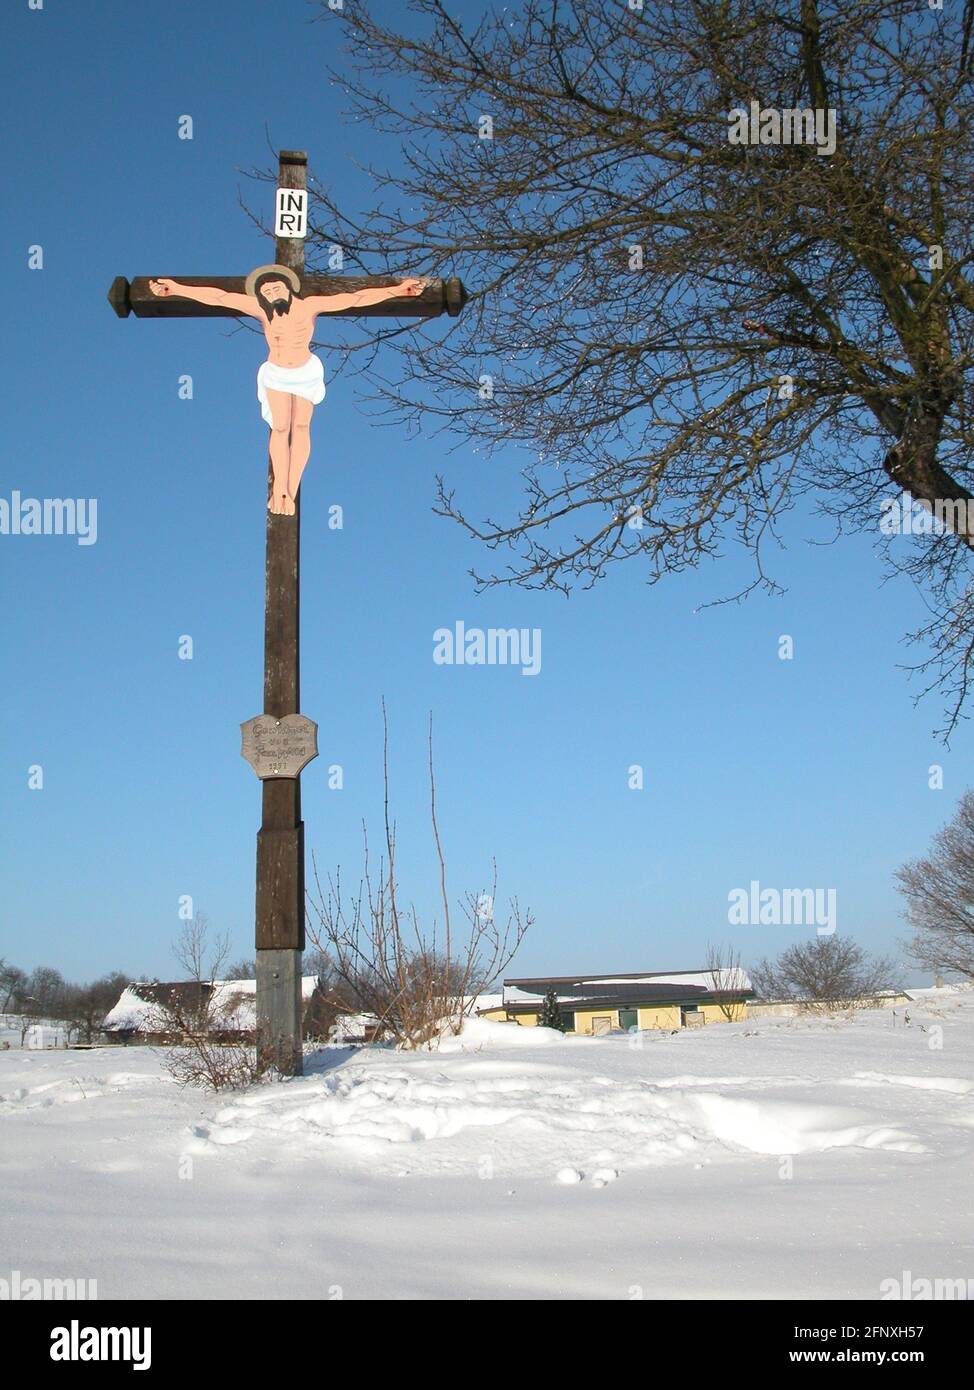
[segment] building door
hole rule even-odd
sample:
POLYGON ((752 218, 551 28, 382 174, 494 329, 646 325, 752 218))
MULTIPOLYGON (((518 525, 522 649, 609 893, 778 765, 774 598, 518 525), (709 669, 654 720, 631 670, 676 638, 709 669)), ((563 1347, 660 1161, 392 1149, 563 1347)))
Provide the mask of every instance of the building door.
POLYGON ((627 1032, 638 1028, 638 1011, 635 1009, 620 1009, 618 1014, 620 1027, 627 1032))

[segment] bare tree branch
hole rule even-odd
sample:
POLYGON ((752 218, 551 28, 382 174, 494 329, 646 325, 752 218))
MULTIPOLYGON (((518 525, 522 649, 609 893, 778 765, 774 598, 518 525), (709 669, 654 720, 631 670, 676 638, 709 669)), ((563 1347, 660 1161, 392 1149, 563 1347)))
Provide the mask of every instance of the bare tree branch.
POLYGON ((311 218, 319 256, 334 245, 369 272, 461 273, 474 292, 461 319, 409 327, 384 341, 395 370, 380 376, 372 337, 332 344, 356 355, 378 411, 425 433, 446 428, 472 461, 520 458, 524 497, 515 514, 477 519, 459 499, 456 483, 441 479, 436 504, 495 556, 476 581, 563 590, 593 584, 621 560, 641 561, 650 583, 739 544, 755 556, 755 587, 773 589, 760 549, 801 499, 809 498, 838 525, 874 535, 892 573, 906 573, 931 597, 931 624, 912 635, 925 651, 919 669, 948 699, 947 732, 961 715, 974 639, 974 594, 971 590, 974 313, 971 114, 972 7, 948 15, 907 0, 812 0, 700 0, 632 9, 620 0, 531 0, 457 19, 441 0, 410 0, 397 27, 384 26, 364 4, 321 13, 344 32, 350 63, 335 75, 349 94, 349 116, 391 136, 397 150, 394 170, 369 166, 376 206, 356 218, 316 184, 311 218), (754 101, 762 110, 835 112, 835 148, 827 154, 808 144, 731 144, 727 116, 754 101), (924 504, 957 503, 947 534, 882 537, 880 502, 900 492, 924 504))

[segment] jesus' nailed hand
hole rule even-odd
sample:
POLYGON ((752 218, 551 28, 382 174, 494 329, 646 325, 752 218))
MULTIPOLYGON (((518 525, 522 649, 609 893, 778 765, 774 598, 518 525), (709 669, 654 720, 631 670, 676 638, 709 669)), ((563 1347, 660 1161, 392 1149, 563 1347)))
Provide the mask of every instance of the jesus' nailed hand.
POLYGON ((325 396, 324 374, 321 360, 309 351, 318 314, 372 305, 388 299, 422 294, 426 281, 409 277, 396 285, 301 298, 299 274, 286 266, 261 266, 247 277, 244 294, 207 286, 190 286, 168 279, 150 280, 149 289, 159 297, 179 296, 205 304, 226 307, 260 321, 270 350, 257 375, 257 394, 264 420, 271 426, 269 448, 273 478, 268 507, 273 514, 295 515, 295 500, 310 451, 310 423, 313 409, 325 396))

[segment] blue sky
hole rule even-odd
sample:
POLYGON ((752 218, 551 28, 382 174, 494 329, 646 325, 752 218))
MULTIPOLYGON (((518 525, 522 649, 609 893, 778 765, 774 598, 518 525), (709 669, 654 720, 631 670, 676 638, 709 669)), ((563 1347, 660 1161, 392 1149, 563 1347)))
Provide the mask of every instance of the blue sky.
MULTIPOLYGON (((317 10, 299 0, 202 5, 186 0, 102 0, 96 5, 8 6, 2 64, 10 170, 0 230, 8 319, 4 371, 8 400, 2 496, 98 498, 98 543, 82 547, 70 536, 0 536, 3 631, 0 953, 27 968, 46 962, 83 979, 114 969, 167 976, 184 894, 247 953, 253 937, 254 839, 260 815, 259 783, 239 755, 239 723, 261 710, 265 431, 253 393, 261 343, 224 321, 118 321, 104 299, 113 276, 243 273, 274 254, 237 204, 271 199, 241 171, 271 163, 271 148, 308 148, 312 170, 355 208, 369 196, 355 163, 377 152, 366 129, 342 122, 342 97, 324 69, 342 63, 337 25, 308 23, 317 10), (43 270, 28 270, 28 247, 43 246, 43 270), (177 139, 179 117, 193 116, 194 139, 177 139), (177 398, 180 375, 193 376, 193 400, 177 398), (181 635, 193 637, 194 660, 178 659, 181 635), (29 789, 28 768, 43 767, 43 789, 29 789), (268 46, 288 54, 284 70, 268 61, 268 46)), ((904 934, 891 874, 947 819, 964 787, 972 740, 963 727, 948 752, 931 737, 941 713, 935 698, 915 709, 902 634, 924 620, 923 604, 905 581, 884 586, 870 536, 810 547, 803 518, 793 517, 774 570, 787 595, 697 611, 749 576, 743 556, 647 588, 637 561, 570 599, 511 590, 477 596, 467 570, 485 558, 455 526, 431 514, 435 474, 515 506, 520 456, 484 457, 371 421, 346 371, 316 413, 312 459, 303 486, 302 709, 318 721, 321 756, 302 779, 307 842, 322 867, 358 879, 363 817, 378 834, 381 809, 381 696, 388 702, 402 891, 424 915, 436 909, 437 886, 426 787, 426 717, 435 715, 439 815, 453 896, 485 888, 496 856, 501 900, 514 892, 538 919, 510 973, 695 968, 709 940, 730 940, 746 961, 780 950, 808 928, 728 926, 728 891, 748 885, 836 888, 839 930, 885 952, 904 934), (532 679, 515 668, 433 664, 433 631, 461 620, 469 626, 541 628, 542 672, 532 679), (944 790, 927 787, 930 764, 943 764, 944 790), (779 635, 793 636, 794 660, 778 660, 779 635), (342 765, 344 788, 328 790, 328 765, 342 765), (343 507, 344 529, 328 529, 328 508, 343 507), (643 790, 628 787, 631 764, 644 767, 643 790)), ((475 286, 476 263, 455 270, 475 286)))

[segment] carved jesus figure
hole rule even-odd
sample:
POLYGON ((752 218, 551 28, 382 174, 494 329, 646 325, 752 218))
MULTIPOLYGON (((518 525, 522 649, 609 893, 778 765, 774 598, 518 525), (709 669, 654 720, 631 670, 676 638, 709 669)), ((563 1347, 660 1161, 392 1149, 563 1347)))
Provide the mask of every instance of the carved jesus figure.
POLYGON ((149 287, 156 296, 181 296, 200 303, 227 307, 259 320, 268 344, 268 357, 257 373, 257 390, 262 416, 270 428, 269 449, 273 481, 267 508, 274 514, 294 515, 297 492, 310 452, 310 424, 314 406, 325 398, 323 363, 309 350, 318 314, 372 305, 391 298, 420 295, 426 282, 409 277, 396 285, 301 298, 299 274, 287 267, 271 264, 254 269, 247 278, 244 294, 207 286, 191 286, 168 279, 150 280, 149 287))

